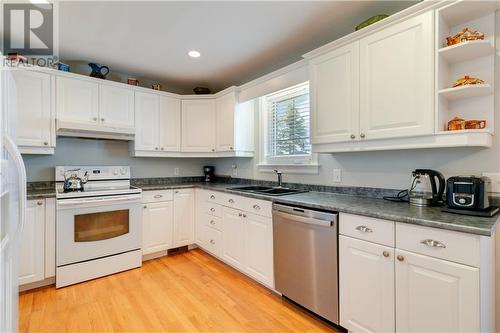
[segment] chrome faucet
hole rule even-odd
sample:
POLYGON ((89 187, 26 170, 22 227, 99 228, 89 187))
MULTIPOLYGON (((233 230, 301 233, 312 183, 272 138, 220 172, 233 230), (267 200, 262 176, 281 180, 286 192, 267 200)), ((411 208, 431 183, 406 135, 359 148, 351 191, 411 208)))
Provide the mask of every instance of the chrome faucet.
POLYGON ((278 186, 276 186, 280 188, 283 187, 282 184, 282 172, 278 170, 275 169, 274 171, 277 175, 278 186))

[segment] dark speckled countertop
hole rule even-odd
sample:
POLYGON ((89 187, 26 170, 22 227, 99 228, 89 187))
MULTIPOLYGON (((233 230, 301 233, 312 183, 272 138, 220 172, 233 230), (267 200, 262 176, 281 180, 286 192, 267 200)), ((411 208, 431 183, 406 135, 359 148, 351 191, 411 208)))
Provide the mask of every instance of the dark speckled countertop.
MULTIPOLYGON (((198 182, 189 182, 161 184, 137 184, 143 191, 168 189, 189 188, 194 187, 231 193, 275 202, 300 206, 355 214, 406 223, 425 226, 486 236, 490 236, 494 233, 498 216, 490 218, 460 215, 443 212, 437 207, 415 207, 405 203, 390 202, 379 198, 367 197, 326 192, 319 192, 313 191, 302 193, 275 197, 252 193, 235 191, 230 189, 242 185, 223 183, 203 183, 198 182)), ((37 199, 55 196, 55 191, 51 189, 28 189, 28 199, 37 199)))

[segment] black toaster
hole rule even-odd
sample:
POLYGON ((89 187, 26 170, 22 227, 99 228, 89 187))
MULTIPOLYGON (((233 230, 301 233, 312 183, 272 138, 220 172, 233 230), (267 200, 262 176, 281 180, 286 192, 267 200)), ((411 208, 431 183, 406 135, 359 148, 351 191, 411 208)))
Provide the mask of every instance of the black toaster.
POLYGON ((449 178, 447 181, 447 188, 446 195, 448 207, 456 209, 481 210, 487 210, 490 206, 488 194, 491 183, 489 179, 485 177, 465 176, 455 176, 449 178))

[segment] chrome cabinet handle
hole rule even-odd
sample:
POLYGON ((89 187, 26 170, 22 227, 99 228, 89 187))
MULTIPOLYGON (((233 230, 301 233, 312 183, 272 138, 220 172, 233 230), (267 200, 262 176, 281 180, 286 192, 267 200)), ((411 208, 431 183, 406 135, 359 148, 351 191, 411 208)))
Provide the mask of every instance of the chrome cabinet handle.
POLYGON ((145 205, 142 207, 145 209, 148 207, 145 205))
POLYGON ((388 257, 390 256, 390 253, 387 251, 383 251, 383 256, 387 258, 388 257))
POLYGON ((155 147, 155 150, 159 150, 159 148, 157 147, 155 147))
POLYGON ((158 199, 163 197, 163 195, 159 194, 155 195, 154 194, 154 198, 158 199))
POLYGON ((46 141, 42 143, 46 146, 48 146, 48 142, 46 141))
POLYGON ((230 150, 233 150, 233 147, 229 147, 230 150))
POLYGON ((97 117, 93 117, 93 121, 98 121, 98 118, 97 117))
POLYGON ((212 238, 210 241, 211 244, 215 244, 215 242, 212 238))
POLYGON ((256 210, 260 210, 260 206, 256 204, 252 206, 254 207, 253 208, 256 210))
POLYGON ((164 147, 161 147, 161 150, 164 151, 164 147))
POLYGON ((355 228, 355 229, 361 232, 366 233, 371 233, 374 231, 366 226, 362 225, 355 228))
POLYGON ((38 201, 37 204, 38 206, 42 206, 43 204, 43 202, 42 201, 38 201))
POLYGON ((430 239, 426 239, 424 240, 423 240, 419 243, 426 245, 430 247, 437 248, 446 248, 446 246, 442 243, 438 241, 430 239))
POLYGON ((355 139, 357 137, 353 134, 351 134, 350 137, 351 139, 355 139))
POLYGON ((103 118, 101 118, 101 122, 104 122, 106 120, 103 118))
POLYGON ((240 217, 242 217, 243 214, 241 212, 237 215, 240 217))
POLYGON ((215 212, 215 208, 211 207, 213 208, 210 208, 211 213, 212 212, 215 212))
POLYGON ((405 256, 399 255, 398 254, 397 259, 398 261, 403 262, 405 258, 403 257, 405 256))
POLYGON ((212 195, 211 194, 210 199, 215 199, 215 197, 216 196, 212 195))
POLYGON ((241 215, 245 218, 248 216, 245 214, 241 215))
POLYGON ((215 225, 215 221, 211 220, 210 223, 211 225, 215 225))
POLYGON ((214 152, 215 152, 215 149, 212 148, 211 151, 214 152))
POLYGON ((361 138, 365 138, 366 135, 363 133, 361 133, 360 136, 361 138))
POLYGON ((232 204, 234 203, 234 200, 233 199, 229 199, 228 202, 232 204))

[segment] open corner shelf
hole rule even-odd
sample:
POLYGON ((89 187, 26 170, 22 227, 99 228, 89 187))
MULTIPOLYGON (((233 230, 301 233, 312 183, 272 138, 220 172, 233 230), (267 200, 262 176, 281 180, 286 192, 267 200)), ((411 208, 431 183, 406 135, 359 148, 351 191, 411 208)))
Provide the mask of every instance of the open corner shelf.
POLYGON ((438 131, 437 134, 442 135, 451 135, 470 134, 480 134, 480 133, 492 135, 492 130, 489 128, 485 128, 483 129, 468 129, 462 130, 448 131, 446 130, 438 131))
POLYGON ((448 26, 452 27, 457 25, 489 14, 494 12, 500 8, 500 2, 496 1, 459 1, 443 8, 439 10, 440 15, 446 22, 448 26))
POLYGON ((491 40, 487 39, 485 40, 467 41, 459 44, 446 47, 439 49, 438 52, 441 57, 449 63, 456 63, 460 62, 474 59, 493 54, 494 52, 494 48, 491 40))
POLYGON ((449 100, 455 100, 467 98, 477 97, 490 95, 494 92, 490 84, 480 84, 478 85, 469 85, 457 87, 452 88, 442 89, 438 91, 439 96, 444 97, 449 100))

